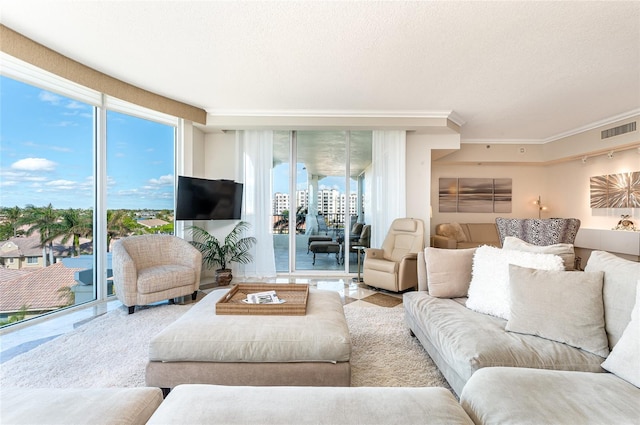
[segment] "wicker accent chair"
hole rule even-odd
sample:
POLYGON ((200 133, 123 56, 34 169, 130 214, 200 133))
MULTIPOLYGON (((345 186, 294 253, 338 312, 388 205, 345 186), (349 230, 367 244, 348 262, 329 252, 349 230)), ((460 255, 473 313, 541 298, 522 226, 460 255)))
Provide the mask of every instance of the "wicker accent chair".
POLYGON ((129 314, 133 314, 136 305, 144 305, 168 299, 170 303, 176 298, 191 294, 194 301, 199 288, 202 263, 202 253, 188 242, 180 238, 169 235, 141 235, 127 237, 119 240, 114 243, 112 251, 112 262, 115 291, 118 298, 128 309, 129 314))
POLYGON ((409 218, 400 218, 393 221, 380 249, 369 248, 365 252, 365 259, 363 265, 363 276, 365 284, 370 286, 388 290, 394 292, 399 292, 418 286, 417 269, 417 255, 424 247, 424 225, 421 220, 409 218))
POLYGON ((581 223, 579 219, 573 218, 528 219, 506 218, 499 217, 495 219, 501 244, 504 244, 506 236, 512 236, 534 245, 545 246, 562 243, 569 244, 573 244, 581 223))

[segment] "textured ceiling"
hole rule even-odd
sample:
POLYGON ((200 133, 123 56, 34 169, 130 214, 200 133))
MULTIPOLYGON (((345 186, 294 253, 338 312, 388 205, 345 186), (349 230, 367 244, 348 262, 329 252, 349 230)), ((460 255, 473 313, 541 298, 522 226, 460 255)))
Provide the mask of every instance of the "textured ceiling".
POLYGON ((640 112, 640 1, 473 2, 433 1, 291 2, 121 1, 1 0, 1 23, 24 35, 86 65, 143 88, 200 107, 213 114, 338 115, 428 116, 434 112, 453 111, 462 119, 462 141, 543 141, 596 124, 640 112))

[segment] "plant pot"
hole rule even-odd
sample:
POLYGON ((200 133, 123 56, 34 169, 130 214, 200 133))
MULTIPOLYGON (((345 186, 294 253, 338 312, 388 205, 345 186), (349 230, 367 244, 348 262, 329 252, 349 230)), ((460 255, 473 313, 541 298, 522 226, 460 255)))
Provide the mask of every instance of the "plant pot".
POLYGON ((215 271, 215 281, 218 286, 225 286, 229 285, 232 279, 233 278, 231 269, 219 269, 215 271))

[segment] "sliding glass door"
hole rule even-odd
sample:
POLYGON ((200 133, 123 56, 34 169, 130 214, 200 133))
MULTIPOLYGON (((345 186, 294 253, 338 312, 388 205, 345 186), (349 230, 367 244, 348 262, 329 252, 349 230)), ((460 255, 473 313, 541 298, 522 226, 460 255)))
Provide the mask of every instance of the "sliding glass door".
POLYGON ((351 226, 364 214, 363 208, 365 171, 371 165, 371 131, 354 132, 342 131, 298 131, 294 132, 276 132, 274 137, 273 196, 273 228, 277 273, 298 272, 302 274, 311 272, 334 273, 356 272, 356 254, 349 255, 351 226))

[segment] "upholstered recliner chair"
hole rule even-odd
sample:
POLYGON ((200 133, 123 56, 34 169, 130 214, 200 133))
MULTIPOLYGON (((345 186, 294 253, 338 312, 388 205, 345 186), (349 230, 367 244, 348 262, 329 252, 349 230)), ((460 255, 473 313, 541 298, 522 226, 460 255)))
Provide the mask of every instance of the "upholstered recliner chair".
POLYGON ((116 295, 123 304, 128 307, 129 314, 133 313, 136 305, 144 305, 164 300, 172 302, 174 298, 180 297, 191 294, 194 301, 199 288, 202 263, 202 255, 199 250, 183 239, 169 235, 142 235, 127 237, 114 242, 112 253, 113 276, 116 295))
POLYGON ((424 248, 424 225, 421 220, 409 218, 401 218, 393 221, 381 248, 377 249, 371 248, 366 250, 365 258, 363 266, 363 273, 364 283, 370 286, 397 292, 416 287, 418 283, 417 274, 417 253, 424 248))

